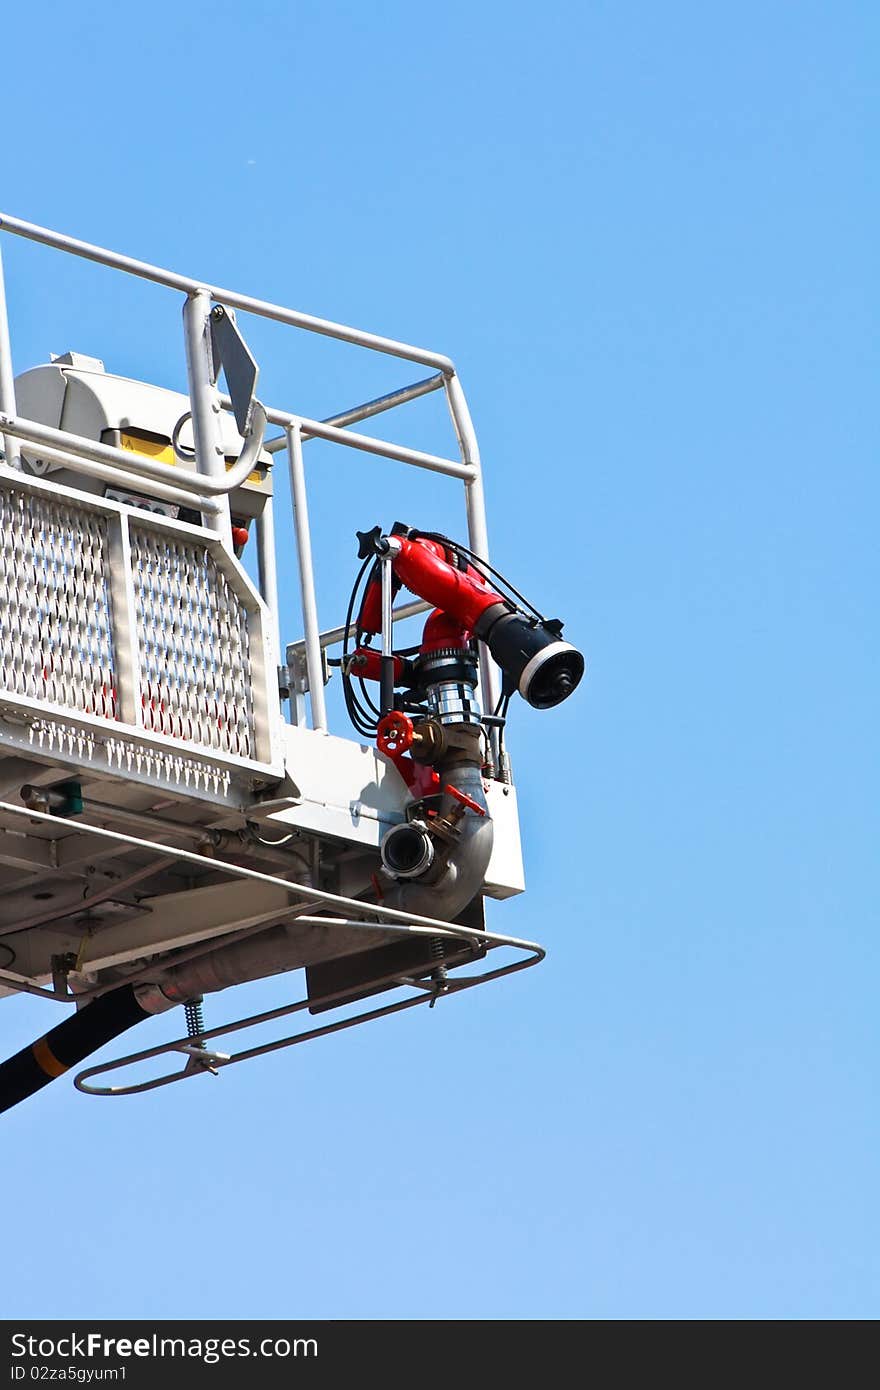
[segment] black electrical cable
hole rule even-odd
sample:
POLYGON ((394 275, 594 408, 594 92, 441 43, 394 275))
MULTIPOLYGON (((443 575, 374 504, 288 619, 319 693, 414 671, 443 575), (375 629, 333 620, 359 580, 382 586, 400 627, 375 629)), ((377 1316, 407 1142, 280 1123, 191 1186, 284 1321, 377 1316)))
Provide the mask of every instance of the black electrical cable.
POLYGON ((366 709, 378 718, 381 718, 381 711, 372 699, 363 677, 358 677, 359 685, 366 709))
POLYGON ((9 959, 0 963, 0 968, 8 968, 13 964, 16 958, 16 953, 13 948, 4 942, 0 942, 0 950, 8 952, 9 959))
MULTIPOLYGON (((375 563, 371 555, 365 559, 357 575, 352 589, 346 614, 341 673, 342 677, 343 695, 347 712, 356 731, 365 737, 372 738, 376 731, 376 723, 370 716, 371 702, 362 681, 360 683, 368 707, 360 703, 354 689, 348 659, 350 652, 349 642, 355 608, 362 582, 367 571, 375 563)), ((363 634, 359 626, 355 630, 355 648, 361 645, 363 634)), ((373 707, 377 716, 379 712, 373 707)))
POLYGON ((502 722, 499 728, 498 747, 499 759, 504 751, 504 736, 510 701, 512 692, 508 691, 505 695, 503 692, 497 708, 501 712, 500 715, 502 722))
POLYGON ((361 582, 373 560, 368 556, 359 570, 349 598, 349 605, 345 615, 345 633, 342 638, 342 692, 349 718, 359 734, 364 732, 355 694, 352 688, 352 677, 349 670, 349 635, 352 628, 352 618, 361 582))
POLYGON ((356 577, 350 596, 346 614, 345 629, 343 637, 343 660, 348 654, 348 645, 354 607, 360 585, 367 568, 373 563, 372 557, 366 557, 356 577))
POLYGON ((454 541, 440 533, 424 531, 414 531, 410 534, 415 538, 423 538, 435 541, 449 547, 468 559, 473 566, 487 581, 492 578, 501 584, 541 622, 546 622, 544 615, 523 595, 515 587, 510 581, 485 560, 460 542, 454 541))

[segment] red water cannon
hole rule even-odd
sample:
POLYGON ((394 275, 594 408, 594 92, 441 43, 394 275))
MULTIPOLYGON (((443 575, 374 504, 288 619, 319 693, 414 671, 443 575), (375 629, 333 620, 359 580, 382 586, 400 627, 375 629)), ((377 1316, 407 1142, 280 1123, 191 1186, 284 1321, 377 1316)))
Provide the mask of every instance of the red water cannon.
MULTIPOLYGON (((581 653, 561 637, 562 622, 544 618, 535 610, 528 611, 496 588, 489 567, 457 543, 436 534, 415 531, 398 523, 387 535, 377 526, 366 532, 358 532, 360 558, 377 557, 359 612, 357 627, 362 638, 382 631, 381 566, 384 557, 391 564, 395 593, 402 586, 436 607, 427 622, 419 659, 422 666, 437 651, 465 651, 475 639, 484 642, 503 673, 507 692, 517 691, 535 709, 551 708, 569 697, 581 681, 585 664, 581 653)), ((509 587, 502 578, 500 587, 509 587)))

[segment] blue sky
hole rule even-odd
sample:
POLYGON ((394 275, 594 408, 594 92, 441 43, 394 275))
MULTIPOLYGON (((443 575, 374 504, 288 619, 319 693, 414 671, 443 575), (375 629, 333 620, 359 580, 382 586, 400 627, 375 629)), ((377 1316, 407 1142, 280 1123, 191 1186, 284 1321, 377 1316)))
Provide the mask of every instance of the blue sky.
MULTIPOLYGON (((528 894, 491 908, 490 925, 547 943, 547 964, 488 990, 135 1101, 90 1102, 61 1082, 5 1118, 2 1310, 6 1317, 860 1317, 878 1312, 876 640, 876 333, 876 7, 867 3, 582 3, 449 5, 269 3, 70 7, 51 2, 5 16, 3 209, 226 285, 451 353, 461 370, 482 444, 494 560, 586 650, 589 674, 576 697, 551 714, 516 706, 509 736, 522 808, 528 894)), ((104 358, 109 369, 175 386, 183 380, 178 297, 4 238, 17 369, 72 347, 104 358)), ((354 568, 353 528, 396 519, 462 530, 456 490, 379 463, 369 474, 316 445, 309 468, 322 623, 338 623, 354 568)), ((248 322, 269 400, 319 416, 408 380, 405 367, 248 322)), ((7 999, 0 1010, 4 1056, 56 1021, 50 1005, 7 999)), ((400 438, 440 453, 452 446, 435 397, 393 422, 400 438)), ((296 979, 209 1001, 211 1020, 294 995, 296 979)), ((291 568, 283 569, 286 639, 300 632, 291 568)))

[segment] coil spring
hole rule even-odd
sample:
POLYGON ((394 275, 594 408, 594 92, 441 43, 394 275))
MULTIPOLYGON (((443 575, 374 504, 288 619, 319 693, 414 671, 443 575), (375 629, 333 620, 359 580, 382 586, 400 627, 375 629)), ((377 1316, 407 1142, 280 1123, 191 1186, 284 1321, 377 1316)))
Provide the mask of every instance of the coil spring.
POLYGON ((444 960, 446 952, 444 939, 440 937, 432 937, 430 941, 430 951, 435 964, 431 974, 431 978, 436 987, 432 998, 429 1007, 433 1008, 439 994, 445 991, 448 978, 448 972, 444 960))
POLYGON ((203 1012, 203 996, 198 996, 185 1002, 184 1006, 188 1036, 197 1041, 201 1042, 205 1027, 205 1022, 203 1012))

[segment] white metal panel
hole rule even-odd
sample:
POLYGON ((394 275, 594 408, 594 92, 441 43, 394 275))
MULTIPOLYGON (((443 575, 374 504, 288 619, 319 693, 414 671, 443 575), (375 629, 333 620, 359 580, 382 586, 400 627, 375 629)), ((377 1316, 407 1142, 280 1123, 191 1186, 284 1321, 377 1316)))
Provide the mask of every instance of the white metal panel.
POLYGON ((491 781, 486 789, 487 802, 494 826, 493 850, 487 870, 484 890, 488 896, 501 899, 521 893, 525 890, 525 883, 516 791, 514 786, 491 781))
POLYGON ((274 822, 332 836, 366 846, 376 847, 388 826, 402 820, 409 793, 405 783, 391 762, 371 746, 304 727, 283 725, 285 766, 299 793, 299 804, 276 812, 269 818, 274 822))
MULTIPOLYGON (((67 384, 63 369, 56 365, 44 365, 19 374, 15 379, 16 410, 25 418, 37 420, 54 428, 60 428, 67 384)), ((25 446, 25 453, 31 452, 29 446, 25 446)))

